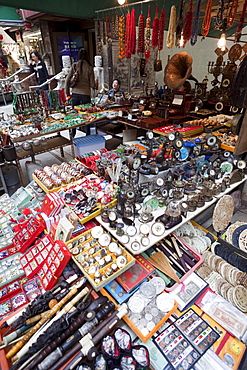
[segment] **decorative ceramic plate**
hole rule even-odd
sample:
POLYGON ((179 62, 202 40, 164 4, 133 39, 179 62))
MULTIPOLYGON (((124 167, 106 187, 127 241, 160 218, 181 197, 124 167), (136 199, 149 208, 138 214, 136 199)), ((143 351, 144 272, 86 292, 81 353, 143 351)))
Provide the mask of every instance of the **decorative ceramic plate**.
POLYGON ((233 198, 229 195, 224 195, 218 202, 214 210, 212 218, 213 223, 213 227, 216 232, 223 231, 228 225, 233 215, 234 209, 234 203, 233 198))

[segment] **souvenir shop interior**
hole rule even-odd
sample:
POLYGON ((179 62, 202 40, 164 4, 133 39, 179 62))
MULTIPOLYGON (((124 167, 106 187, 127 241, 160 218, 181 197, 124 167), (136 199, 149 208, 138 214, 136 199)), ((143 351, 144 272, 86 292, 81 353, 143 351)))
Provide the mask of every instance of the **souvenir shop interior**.
POLYGON ((164 2, 140 1, 127 5, 119 0, 117 6, 95 11, 96 54, 94 58, 94 72, 99 82, 98 90, 92 93, 91 103, 72 107, 63 88, 13 93, 13 114, 0 113, 0 179, 0 369, 5 370, 145 370, 242 370, 246 369, 247 319, 247 216, 237 220, 236 215, 246 197, 247 108, 247 40, 245 31, 247 1, 180 1, 168 7, 164 2), (122 89, 109 96, 109 80, 120 79, 122 89), (203 48, 209 42, 213 52, 203 48), (217 38, 207 38, 217 32, 217 38))

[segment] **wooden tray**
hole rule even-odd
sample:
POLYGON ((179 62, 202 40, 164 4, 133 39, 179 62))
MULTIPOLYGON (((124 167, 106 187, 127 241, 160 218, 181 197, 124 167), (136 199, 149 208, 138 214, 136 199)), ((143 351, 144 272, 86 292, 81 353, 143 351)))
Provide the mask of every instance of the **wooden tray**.
MULTIPOLYGON (((127 315, 123 316, 123 319, 126 323, 142 341, 144 343, 146 343, 157 331, 162 325, 166 322, 173 312, 175 312, 178 306, 178 303, 175 301, 173 308, 169 311, 155 327, 151 330, 147 336, 144 336, 141 332, 133 323, 127 315)), ((115 304, 116 308, 120 307, 119 306, 115 301, 111 295, 104 289, 102 289, 99 291, 111 301, 115 304)))
MULTIPOLYGON (((72 256, 73 259, 75 263, 82 272, 87 279, 95 290, 95 291, 99 291, 101 289, 110 282, 127 270, 132 266, 135 264, 135 259, 130 253, 125 250, 125 257, 126 255, 128 261, 126 265, 122 268, 120 268, 114 273, 105 280, 98 284, 95 283, 91 275, 86 272, 82 267, 80 262, 78 262, 76 258, 72 256)), ((92 231, 91 230, 87 230, 87 231, 83 233, 71 240, 65 243, 67 247, 71 243, 72 243, 83 236, 83 235, 88 234, 92 231)), ((107 265, 103 267, 102 266, 103 273, 109 266, 107 265)), ((112 238, 112 242, 116 240, 112 238)), ((113 263, 113 261, 109 263, 113 263)))

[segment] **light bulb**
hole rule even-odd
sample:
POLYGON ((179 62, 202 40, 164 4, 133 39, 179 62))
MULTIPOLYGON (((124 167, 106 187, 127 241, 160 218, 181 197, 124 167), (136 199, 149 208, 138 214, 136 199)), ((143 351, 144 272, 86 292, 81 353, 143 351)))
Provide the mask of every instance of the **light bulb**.
POLYGON ((220 48, 223 52, 226 48, 226 34, 224 33, 222 33, 220 39, 219 39, 217 44, 218 48, 220 48))
POLYGON ((117 0, 119 4, 120 5, 124 5, 125 1, 126 0, 117 0))
POLYGON ((184 46, 184 38, 182 33, 181 36, 179 43, 179 46, 182 47, 184 46))

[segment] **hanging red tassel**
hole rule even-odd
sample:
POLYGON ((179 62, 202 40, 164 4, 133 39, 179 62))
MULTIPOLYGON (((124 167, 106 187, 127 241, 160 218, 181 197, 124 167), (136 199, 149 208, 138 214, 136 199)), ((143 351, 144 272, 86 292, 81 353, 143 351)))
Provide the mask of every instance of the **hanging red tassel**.
POLYGON ((140 53, 144 53, 144 21, 145 23, 144 15, 141 13, 139 17, 138 24, 138 47, 137 52, 140 53))
POLYGON ((126 18, 126 23, 125 40, 125 56, 126 58, 130 58, 131 57, 130 48, 130 36, 131 38, 130 31, 131 17, 130 13, 127 13, 126 18))
POLYGON ((163 48, 164 38, 165 22, 165 15, 166 13, 164 8, 163 8, 160 14, 159 25, 158 43, 158 50, 162 50, 163 48))
POLYGON ((136 22, 135 9, 132 9, 131 14, 130 34, 130 52, 131 54, 135 54, 136 50, 136 22))
POLYGON ((159 18, 158 11, 159 13, 158 6, 159 5, 156 5, 155 16, 153 21, 152 30, 152 46, 154 50, 158 45, 158 41, 159 27, 159 18))
POLYGON ((148 9, 148 15, 146 19, 145 37, 145 57, 147 60, 150 56, 150 48, 151 30, 151 23, 150 6, 148 9))
POLYGON ((185 47, 186 43, 191 39, 192 35, 192 31, 193 15, 192 9, 193 5, 192 0, 190 0, 190 3, 189 10, 186 15, 185 19, 185 23, 184 25, 183 34, 184 42, 183 47, 185 47))

